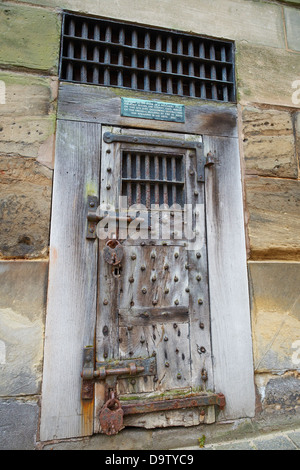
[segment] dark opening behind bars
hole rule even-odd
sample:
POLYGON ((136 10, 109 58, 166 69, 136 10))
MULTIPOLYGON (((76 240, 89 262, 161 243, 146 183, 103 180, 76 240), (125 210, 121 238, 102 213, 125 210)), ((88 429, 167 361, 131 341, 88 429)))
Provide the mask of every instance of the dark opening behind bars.
POLYGON ((232 42, 215 40, 197 36, 133 25, 100 19, 78 16, 64 13, 60 70, 60 79, 71 82, 126 88, 149 92, 153 92, 227 102, 235 101, 234 47, 232 42))

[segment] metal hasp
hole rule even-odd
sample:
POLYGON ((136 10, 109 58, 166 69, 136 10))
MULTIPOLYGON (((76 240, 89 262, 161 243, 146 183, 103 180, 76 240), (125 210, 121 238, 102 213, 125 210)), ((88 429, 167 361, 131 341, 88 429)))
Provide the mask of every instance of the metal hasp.
POLYGON ((191 141, 162 138, 139 136, 135 136, 114 134, 110 132, 106 132, 103 137, 104 143, 112 143, 117 142, 121 143, 136 144, 177 148, 190 149, 195 150, 196 154, 197 166, 197 178, 198 182, 205 182, 205 165, 211 165, 214 163, 213 158, 211 153, 210 155, 210 159, 204 157, 203 148, 203 143, 196 141, 191 141))

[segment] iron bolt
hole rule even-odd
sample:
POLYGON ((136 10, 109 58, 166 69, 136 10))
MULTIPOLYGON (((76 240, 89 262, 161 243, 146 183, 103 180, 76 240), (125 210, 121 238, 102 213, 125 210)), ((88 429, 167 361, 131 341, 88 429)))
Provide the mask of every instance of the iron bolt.
POLYGON ((174 305, 179 305, 179 301, 176 299, 174 303, 176 304, 174 305))
POLYGON ((165 367, 169 368, 170 366, 169 362, 165 362, 165 367))
POLYGON ((111 152, 110 148, 109 150, 108 148, 106 151, 107 154, 110 154, 111 152))
POLYGON ((142 288, 142 293, 145 294, 147 293, 147 289, 145 288, 146 287, 142 288))
POLYGON ((204 329, 205 325, 204 327, 204 323, 201 322, 199 325, 201 329, 204 329))
POLYGON ((157 278, 155 274, 153 277, 152 275, 151 281, 154 282, 155 282, 157 278))
POLYGON ((196 256, 199 260, 201 257, 201 253, 198 252, 196 255, 196 256))
POLYGON ((206 349, 202 346, 200 349, 201 353, 205 353, 206 351, 206 349))
POLYGON ((198 299, 198 304, 201 305, 203 304, 203 299, 198 299))
POLYGON ((104 305, 108 305, 108 301, 106 298, 103 302, 104 305))
POLYGON ((141 267, 141 271, 145 271, 146 269, 146 268, 143 264, 141 267))
POLYGON ((140 341, 141 345, 142 344, 145 342, 145 338, 143 336, 140 341))
POLYGON ((128 331, 131 331, 133 328, 133 326, 129 326, 127 327, 128 331))
POLYGON ((133 283, 134 282, 134 278, 132 277, 130 277, 129 280, 130 283, 133 283))
POLYGON ((151 253, 151 258, 154 259, 156 258, 156 254, 155 253, 151 253))
POLYGON ((175 283, 176 282, 178 282, 178 277, 176 275, 174 278, 175 283))
POLYGON ((168 341, 168 338, 165 334, 164 339, 164 341, 168 341))
POLYGON ((190 170, 190 174, 192 177, 195 173, 194 170, 190 170))
POLYGON ((153 382, 157 382, 158 381, 158 377, 156 374, 153 379, 153 382))
POLYGON ((132 260, 135 260, 136 259, 136 255, 134 254, 132 254, 131 257, 132 260))
POLYGON ((135 379, 131 379, 130 381, 131 385, 135 385, 136 384, 136 380, 135 379))
POLYGON ((111 185, 108 184, 106 187, 107 190, 110 190, 111 189, 111 185))
POLYGON ((95 202, 92 201, 89 203, 90 207, 94 207, 95 206, 95 202))
POLYGON ((179 381, 182 377, 180 373, 177 374, 177 378, 179 381))
POLYGON ((154 299, 152 303, 153 305, 157 305, 158 301, 159 300, 154 299))
POLYGON ((145 242, 144 241, 140 243, 141 246, 145 246, 145 242))
POLYGON ((196 278, 197 281, 201 281, 201 279, 202 279, 200 275, 197 275, 196 278))
POLYGON ((108 171, 109 173, 112 171, 111 167, 108 167, 107 169, 107 173, 108 171))
POLYGON ((144 317, 149 318, 149 313, 148 312, 144 312, 143 315, 144 317))
POLYGON ((188 287, 184 290, 188 293, 190 292, 190 289, 188 287))
POLYGON ((173 325, 173 326, 175 330, 178 326, 175 322, 173 325))
POLYGON ((165 288, 164 293, 167 294, 169 293, 169 288, 165 288))
POLYGON ((199 192, 198 191, 194 191, 194 195, 197 196, 199 195, 199 192))
POLYGON ((165 265, 164 266, 164 270, 168 270, 169 269, 169 265, 167 264, 165 265))
POLYGON ((177 258, 179 257, 179 253, 176 252, 174 255, 176 259, 177 258))

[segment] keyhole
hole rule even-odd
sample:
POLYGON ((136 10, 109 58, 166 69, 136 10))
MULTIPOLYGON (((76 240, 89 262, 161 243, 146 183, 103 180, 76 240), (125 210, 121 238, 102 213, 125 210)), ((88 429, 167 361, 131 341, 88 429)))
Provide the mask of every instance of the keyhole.
POLYGON ((121 265, 117 265, 119 266, 114 266, 112 272, 112 273, 115 278, 119 278, 121 277, 122 269, 121 265))

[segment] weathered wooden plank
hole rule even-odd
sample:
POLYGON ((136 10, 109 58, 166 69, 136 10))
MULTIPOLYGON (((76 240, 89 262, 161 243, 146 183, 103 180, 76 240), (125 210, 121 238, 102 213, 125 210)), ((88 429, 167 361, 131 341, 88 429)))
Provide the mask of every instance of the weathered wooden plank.
POLYGON ((46 327, 44 374, 43 378, 41 422, 41 440, 47 440, 88 435, 93 433, 93 403, 82 404, 80 396, 83 348, 88 345, 93 345, 96 314, 97 258, 97 241, 86 240, 86 206, 88 193, 98 197, 100 161, 100 144, 101 126, 97 124, 63 121, 59 121, 57 131, 57 141, 53 196, 51 235, 50 242, 50 260, 47 319, 46 327))
POLYGON ((210 299, 211 313, 211 328, 215 389, 219 393, 223 393, 226 397, 226 407, 221 416, 232 419, 254 416, 255 400, 252 348, 246 256, 244 225, 244 220, 238 140, 234 139, 214 138, 204 137, 205 155, 210 151, 216 155, 218 162, 212 167, 206 169, 206 182, 207 225, 210 299))
POLYGON ((164 121, 148 120, 121 116, 121 95, 128 96, 128 91, 91 85, 87 86, 73 84, 61 83, 59 93, 60 98, 59 103, 58 118, 103 123, 108 123, 108 115, 109 117, 109 124, 127 127, 145 128, 154 130, 201 134, 223 136, 237 136, 236 122, 237 116, 236 106, 230 104, 210 105, 206 103, 204 104, 192 99, 160 95, 149 93, 132 92, 135 98, 155 100, 171 102, 181 103, 186 105, 186 118, 185 123, 177 123, 164 121))
POLYGON ((130 325, 135 326, 140 326, 152 324, 153 322, 157 323, 180 322, 188 321, 189 317, 189 306, 177 307, 172 307, 156 307, 137 308, 133 307, 129 309, 119 309, 119 326, 126 326, 130 325))

